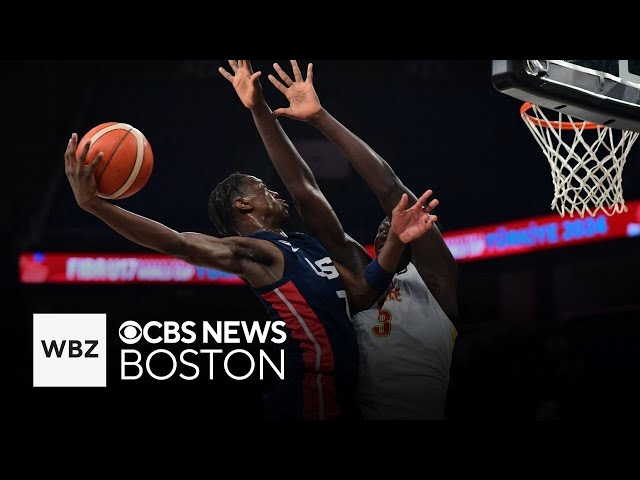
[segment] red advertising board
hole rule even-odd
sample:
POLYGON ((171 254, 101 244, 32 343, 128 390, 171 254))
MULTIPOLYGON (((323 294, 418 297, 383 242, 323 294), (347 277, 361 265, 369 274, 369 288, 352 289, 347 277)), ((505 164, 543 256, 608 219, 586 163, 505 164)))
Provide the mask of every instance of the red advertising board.
MULTIPOLYGON (((640 201, 627 202, 628 212, 609 216, 602 214, 595 217, 577 218, 562 218, 555 214, 443 233, 444 239, 458 262, 472 261, 587 243, 634 236, 640 236, 640 201)), ((104 284, 143 283, 243 285, 242 281, 235 275, 201 267, 196 267, 178 259, 156 254, 96 253, 52 253, 33 252, 22 254, 20 260, 20 278, 22 283, 81 283, 104 284)), ((374 255, 373 245, 366 245, 367 250, 374 255)))

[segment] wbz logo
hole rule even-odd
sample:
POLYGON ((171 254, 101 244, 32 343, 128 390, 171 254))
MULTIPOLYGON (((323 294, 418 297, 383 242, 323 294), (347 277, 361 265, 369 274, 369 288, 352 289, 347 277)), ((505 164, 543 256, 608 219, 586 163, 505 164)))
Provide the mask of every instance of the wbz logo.
MULTIPOLYGON (((77 358, 83 356, 87 358, 98 358, 98 354, 92 352, 98 344, 98 340, 88 340, 84 341, 84 344, 89 346, 88 350, 85 350, 84 355, 82 348, 83 342, 79 340, 68 340, 67 356, 71 358, 77 358)), ((59 358, 63 357, 65 350, 65 345, 67 344, 67 340, 63 340, 60 344, 53 339, 48 346, 45 340, 41 340, 43 349, 47 358, 50 358, 53 353, 59 358)))
POLYGON ((34 314, 33 329, 33 387, 106 387, 106 314, 34 314))

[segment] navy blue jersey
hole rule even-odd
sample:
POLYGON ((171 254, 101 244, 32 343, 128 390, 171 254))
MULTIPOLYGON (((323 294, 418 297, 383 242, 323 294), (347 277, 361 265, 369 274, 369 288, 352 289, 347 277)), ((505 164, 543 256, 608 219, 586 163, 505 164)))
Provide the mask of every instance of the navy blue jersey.
POLYGON ((345 288, 328 253, 316 238, 302 233, 292 233, 285 237, 272 232, 260 231, 247 236, 272 242, 283 252, 284 258, 283 278, 271 285, 253 290, 264 304, 273 321, 282 320, 286 325, 287 338, 283 345, 285 352, 285 369, 284 380, 278 380, 273 390, 264 397, 265 413, 268 418, 312 419, 359 418, 356 394, 358 359, 358 346, 355 332, 351 324, 345 288))

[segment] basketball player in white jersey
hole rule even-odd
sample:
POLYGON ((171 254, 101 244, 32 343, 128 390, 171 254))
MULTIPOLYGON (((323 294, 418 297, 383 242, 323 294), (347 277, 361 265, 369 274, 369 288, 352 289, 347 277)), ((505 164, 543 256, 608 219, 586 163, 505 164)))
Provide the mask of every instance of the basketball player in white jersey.
MULTIPOLYGON (((365 419, 443 419, 449 379, 449 371, 454 343, 457 333, 453 324, 431 292, 417 268, 411 260, 410 252, 406 249, 405 256, 386 294, 372 308, 358 313, 351 318, 357 335, 360 351, 359 382, 359 401, 365 419)), ((385 243, 390 226, 388 216, 380 225, 375 242, 376 253, 380 252, 385 243)))
MULTIPOLYGON (((457 317, 457 290, 458 271, 456 262, 446 245, 436 225, 405 249, 406 258, 395 275, 389 289, 374 306, 353 316, 352 321, 357 333, 360 352, 359 383, 360 406, 366 419, 445 419, 445 406, 452 352, 457 332, 453 323, 457 317)), ((274 110, 274 114, 309 122, 338 147, 373 190, 388 217, 380 225, 375 242, 376 253, 381 251, 386 241, 392 210, 404 193, 412 204, 417 197, 402 183, 393 170, 375 151, 322 108, 312 82, 312 64, 308 67, 305 81, 296 62, 292 60, 294 81, 277 64, 273 65, 282 82, 269 74, 269 79, 290 102, 289 107, 274 110)))

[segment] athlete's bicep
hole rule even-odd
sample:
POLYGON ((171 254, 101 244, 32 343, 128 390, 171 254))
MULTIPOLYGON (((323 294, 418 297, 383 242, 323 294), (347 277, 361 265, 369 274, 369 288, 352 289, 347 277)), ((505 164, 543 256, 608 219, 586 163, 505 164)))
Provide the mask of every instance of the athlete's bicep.
POLYGON ((202 234, 191 232, 181 233, 186 244, 184 260, 195 265, 221 270, 230 273, 241 275, 253 284, 257 281, 261 271, 265 272, 281 270, 282 254, 274 245, 267 241, 243 237, 227 237, 222 239, 202 234))
MULTIPOLYGON (((411 246, 412 252, 411 261, 436 300, 450 320, 455 323, 458 317, 457 295, 458 277, 458 270, 456 262, 453 258, 442 257, 443 248, 451 255, 446 246, 434 249, 432 244, 413 244, 418 242, 412 242, 411 246), (433 263, 439 264, 441 268, 434 268, 433 263)), ((441 240, 443 244, 445 240, 441 240)))

